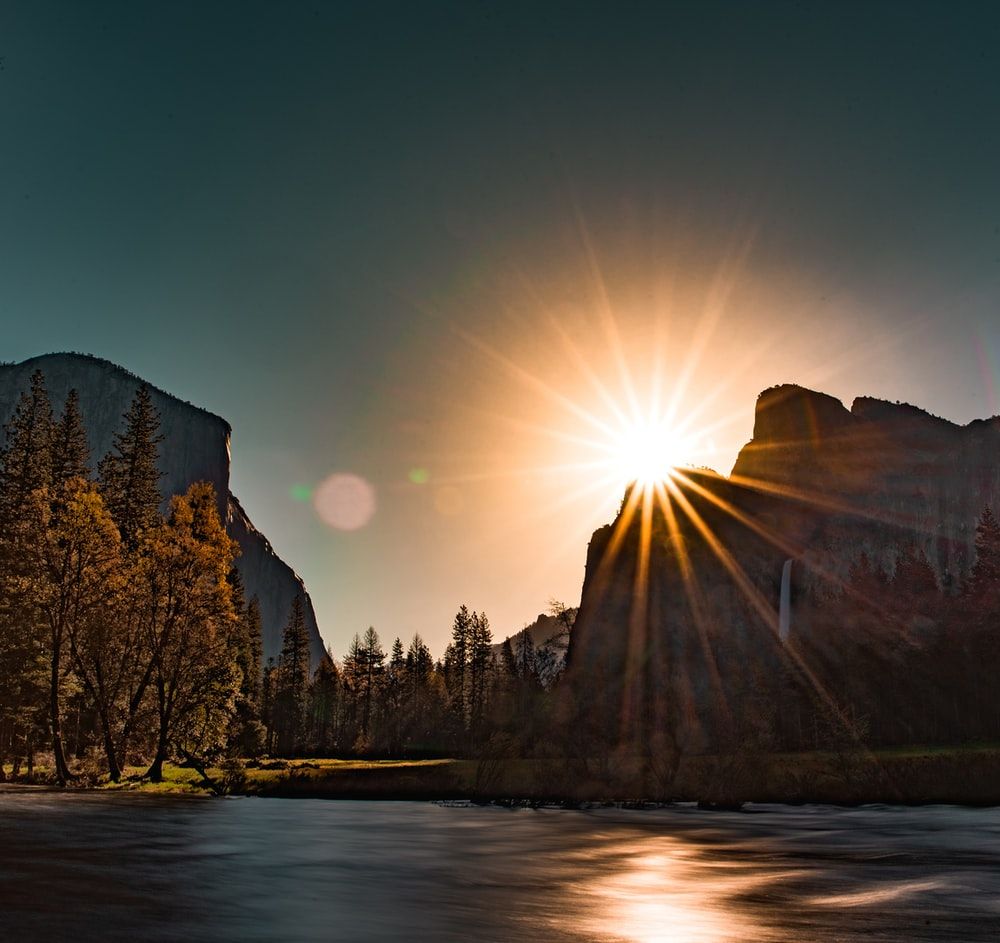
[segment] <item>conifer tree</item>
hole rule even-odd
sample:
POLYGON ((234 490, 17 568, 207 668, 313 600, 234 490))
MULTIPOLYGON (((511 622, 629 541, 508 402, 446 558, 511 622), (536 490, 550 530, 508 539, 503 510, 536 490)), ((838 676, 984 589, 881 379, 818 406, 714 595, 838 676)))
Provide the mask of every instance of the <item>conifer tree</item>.
POLYGON ((309 707, 310 733, 309 737, 311 749, 322 754, 327 753, 335 747, 337 705, 340 683, 339 671, 331 653, 327 651, 316 671, 310 684, 308 697, 309 707))
POLYGON ((47 684, 46 671, 48 633, 40 624, 36 604, 37 575, 32 549, 38 535, 31 510, 35 494, 51 485, 52 412, 42 372, 35 370, 30 379, 29 389, 20 396, 12 416, 5 428, 5 443, 0 455, 0 722, 5 722, 9 740, 31 744, 45 712, 47 684))
POLYGON ((388 665, 385 672, 385 679, 383 704, 385 737, 390 755, 398 756, 402 748, 403 734, 403 706, 405 697, 406 675, 406 660, 401 640, 398 636, 393 643, 388 665))
POLYGON ((275 751, 276 741, 276 727, 275 694, 277 669, 273 657, 268 659, 262 671, 261 688, 261 719, 265 729, 264 752, 271 754, 275 751))
POLYGON ((990 508, 986 507, 981 514, 977 527, 975 540, 976 558, 968 582, 966 592, 974 600, 985 602, 989 600, 994 602, 1000 594, 1000 525, 990 508))
POLYGON ((58 422, 54 425, 51 443, 51 479, 56 489, 72 478, 88 479, 90 475, 89 466, 90 453, 87 437, 79 407, 79 397, 76 389, 71 389, 68 394, 62 414, 58 422))
POLYGON ((471 717, 471 678, 469 668, 469 658, 472 645, 472 616, 464 603, 456 615, 453 623, 451 643, 445 653, 445 677, 448 691, 450 710, 460 730, 468 730, 471 717))
POLYGON ((407 650, 405 667, 406 691, 404 702, 404 709, 407 719, 406 729, 409 737, 423 743, 434 733, 433 700, 434 662, 430 650, 418 633, 414 635, 407 650))
POLYGON ((161 500, 159 485, 161 474, 158 467, 159 445, 164 439, 159 431, 159 416, 152 402, 149 386, 141 385, 124 417, 125 427, 115 436, 113 449, 99 463, 99 477, 106 505, 118 525, 126 547, 131 550, 137 546, 140 532, 156 525, 159 518, 159 507, 161 500))
POLYGON ((277 750, 283 755, 292 755, 299 749, 303 735, 309 679, 310 652, 301 593, 293 599, 288 621, 284 630, 282 648, 278 666, 275 702, 277 737, 277 750))
POLYGON ((363 668, 361 699, 361 735, 366 741, 371 739, 373 714, 383 679, 385 655, 377 632, 370 625, 362 639, 361 648, 363 668))
POLYGON ((361 742, 360 727, 361 699, 367 673, 366 663, 360 635, 355 633, 343 661, 342 682, 342 709, 341 713, 342 741, 344 745, 353 748, 356 742, 361 742))
POLYGON ((232 730, 230 734, 230 746, 243 756, 256 757, 264 748, 265 733, 261 721, 261 678, 262 636, 259 603, 256 596, 246 602, 243 580, 235 566, 228 576, 234 610, 239 618, 234 639, 234 658, 240 673, 240 685, 235 707, 232 730))
POLYGON ((488 619, 485 613, 474 612, 471 620, 469 654, 468 658, 470 702, 469 725, 474 737, 478 738, 482 735, 485 718, 487 714, 492 677, 493 656, 492 651, 492 635, 488 619))
POLYGON ((31 375, 29 391, 22 393, 12 417, 5 427, 6 443, 0 455, 0 522, 5 533, 16 526, 33 492, 51 484, 51 450, 53 435, 53 419, 52 410, 41 371, 36 371, 31 375))

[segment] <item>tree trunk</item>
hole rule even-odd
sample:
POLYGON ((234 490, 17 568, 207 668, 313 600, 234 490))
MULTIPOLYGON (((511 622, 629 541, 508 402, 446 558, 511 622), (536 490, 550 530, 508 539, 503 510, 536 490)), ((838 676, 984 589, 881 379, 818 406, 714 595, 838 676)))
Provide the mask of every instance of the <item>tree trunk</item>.
POLYGON ((60 677, 60 652, 62 645, 61 633, 52 632, 52 651, 50 669, 50 724, 52 739, 52 747, 57 781, 60 786, 65 786, 69 779, 74 778, 70 772, 64 754, 61 731, 61 714, 59 693, 60 677))
POLYGON ((109 778, 114 782, 119 782, 122 776, 122 772, 118 757, 109 726, 102 717, 102 727, 106 757, 108 768, 109 778))
POLYGON ((154 759, 147 773, 148 778, 153 782, 162 782, 162 767, 167 754, 168 744, 168 715, 161 705, 159 727, 156 752, 154 759))

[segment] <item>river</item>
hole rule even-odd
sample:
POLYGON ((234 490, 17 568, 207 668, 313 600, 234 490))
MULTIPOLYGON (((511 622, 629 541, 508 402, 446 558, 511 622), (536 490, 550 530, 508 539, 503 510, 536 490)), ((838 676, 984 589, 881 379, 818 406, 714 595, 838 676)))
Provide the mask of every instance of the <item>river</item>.
POLYGON ((753 806, 745 813, 705 813, 688 806, 654 811, 519 810, 425 803, 258 799, 214 800, 0 789, 0 933, 11 941, 391 941, 605 941, 617 943, 707 943, 717 941, 971 941, 1000 939, 1000 809, 870 807, 859 808, 753 806))

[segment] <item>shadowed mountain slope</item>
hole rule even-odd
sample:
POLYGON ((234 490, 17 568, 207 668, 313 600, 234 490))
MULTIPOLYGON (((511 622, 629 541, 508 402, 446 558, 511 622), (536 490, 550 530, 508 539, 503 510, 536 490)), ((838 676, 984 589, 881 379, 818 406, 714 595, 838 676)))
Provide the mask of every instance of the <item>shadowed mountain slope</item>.
MULTIPOLYGON (((948 652, 945 611, 968 578, 975 555, 976 526, 985 508, 1000 509, 1000 419, 978 420, 961 427, 911 406, 862 397, 848 410, 835 398, 789 384, 764 391, 758 398, 753 438, 741 451, 729 478, 705 471, 679 470, 659 495, 627 495, 618 518, 592 535, 580 609, 570 640, 567 681, 581 711, 607 743, 646 742, 660 730, 676 731, 682 749, 700 751, 748 736, 743 725, 749 715, 764 716, 786 747, 808 746, 817 710, 839 717, 861 702, 887 742, 917 736, 919 723, 876 716, 877 686, 899 676, 909 685, 904 664, 932 664, 931 651, 948 652), (790 559, 789 641, 778 639, 782 569, 790 559), (846 660, 850 657, 869 658, 870 692, 847 696, 856 685, 846 660), (904 587, 909 572, 926 563, 931 596, 920 596, 904 587), (862 576, 871 573, 874 588, 866 599, 862 576)), ((926 700, 946 695, 943 686, 927 681, 926 700)))

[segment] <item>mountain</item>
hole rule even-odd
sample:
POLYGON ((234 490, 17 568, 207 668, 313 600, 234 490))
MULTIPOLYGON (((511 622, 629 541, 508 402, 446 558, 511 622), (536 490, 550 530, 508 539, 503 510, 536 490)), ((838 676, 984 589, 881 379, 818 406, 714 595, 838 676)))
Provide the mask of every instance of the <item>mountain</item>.
POLYGON ((863 727, 880 742, 906 742, 992 731, 998 714, 983 692, 971 692, 972 678, 995 660, 996 640, 966 627, 983 622, 961 595, 976 557, 976 526, 987 506, 1000 511, 1000 417, 959 426, 911 406, 861 396, 848 409, 835 398, 793 384, 766 389, 757 399, 753 439, 741 450, 729 478, 704 470, 677 470, 661 500, 653 498, 647 537, 638 508, 645 499, 630 492, 617 519, 592 535, 580 608, 570 641, 566 681, 587 721, 605 738, 642 740, 665 728, 675 732, 681 746, 698 752, 749 736, 747 718, 765 719, 771 732, 788 748, 822 745, 824 723, 863 727), (947 671, 966 682, 945 684, 947 671))
MULTIPOLYGON (((569 642, 569 632, 564 621, 557 616, 546 613, 540 613, 535 620, 516 633, 493 646, 495 655, 499 656, 503 641, 510 641, 515 658, 519 658, 526 638, 530 638, 531 646, 535 653, 538 665, 540 679, 546 688, 550 687, 563 671, 569 642)), ((566 612, 570 625, 575 615, 575 610, 571 609, 566 612)))
POLYGON ((0 364, 0 423, 7 423, 34 370, 43 372, 53 408, 59 413, 70 390, 77 389, 94 465, 111 448, 114 434, 121 428, 123 415, 141 384, 149 387, 153 404, 158 411, 164 440, 160 447, 161 486, 165 509, 172 495, 184 492, 193 481, 211 481, 219 498, 219 510, 229 534, 240 544, 241 554, 236 563, 244 581, 248 598, 256 594, 262 611, 264 659, 279 656, 283 631, 295 594, 303 594, 313 664, 317 666, 325 651, 309 596, 300 577, 277 556, 267 539, 254 526, 229 487, 231 427, 223 418, 153 387, 118 365, 92 356, 70 353, 58 353, 35 357, 16 364, 0 364))

